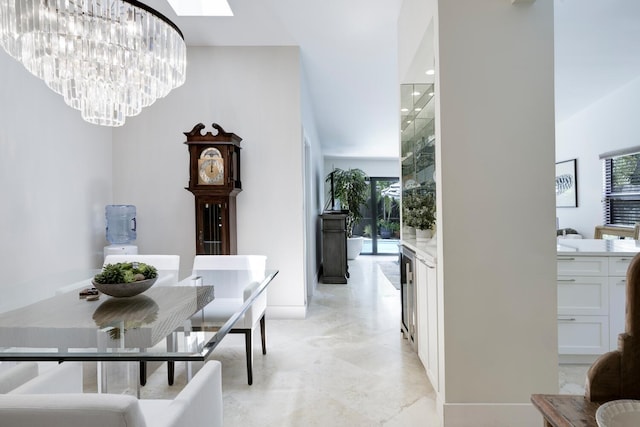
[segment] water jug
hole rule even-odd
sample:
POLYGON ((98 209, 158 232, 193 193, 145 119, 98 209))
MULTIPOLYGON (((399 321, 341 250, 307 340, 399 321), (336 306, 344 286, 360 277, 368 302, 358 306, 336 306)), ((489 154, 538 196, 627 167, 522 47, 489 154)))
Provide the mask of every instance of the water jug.
POLYGON ((106 224, 106 238, 110 244, 126 244, 136 240, 136 207, 133 205, 107 205, 105 208, 106 224))

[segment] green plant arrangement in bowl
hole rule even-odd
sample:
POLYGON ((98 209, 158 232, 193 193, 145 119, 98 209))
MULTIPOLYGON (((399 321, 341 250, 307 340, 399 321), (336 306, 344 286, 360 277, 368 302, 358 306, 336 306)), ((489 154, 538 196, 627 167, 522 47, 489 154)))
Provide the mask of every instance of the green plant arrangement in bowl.
POLYGON ((137 295, 147 290, 154 284, 157 279, 157 271, 155 267, 144 263, 136 262, 121 262, 123 263, 109 264, 105 265, 100 273, 96 275, 92 281, 93 285, 102 293, 115 297, 129 297, 137 295))

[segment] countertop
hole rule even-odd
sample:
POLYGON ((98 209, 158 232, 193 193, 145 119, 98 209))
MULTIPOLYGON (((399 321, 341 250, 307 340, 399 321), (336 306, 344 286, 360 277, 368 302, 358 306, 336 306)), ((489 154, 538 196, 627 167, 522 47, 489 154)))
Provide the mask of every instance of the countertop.
POLYGON ((425 242, 418 242, 414 239, 405 239, 401 240, 401 244, 416 252, 417 255, 421 256, 426 259, 426 261, 436 264, 437 254, 437 248, 436 237, 430 239, 425 242))
MULTIPOLYGON (((640 252, 640 240, 622 239, 611 240, 603 239, 559 239, 557 243, 557 255, 567 255, 572 254, 590 256, 633 256, 640 252)), ((418 255, 435 264, 437 261, 437 250, 436 239, 435 238, 422 242, 418 242, 414 239, 404 239, 400 243, 417 253, 418 255)))
POLYGON ((619 255, 625 256, 626 255, 632 256, 640 252, 640 240, 622 239, 611 240, 603 239, 558 239, 557 246, 557 251, 558 255, 572 254, 598 256, 619 255))

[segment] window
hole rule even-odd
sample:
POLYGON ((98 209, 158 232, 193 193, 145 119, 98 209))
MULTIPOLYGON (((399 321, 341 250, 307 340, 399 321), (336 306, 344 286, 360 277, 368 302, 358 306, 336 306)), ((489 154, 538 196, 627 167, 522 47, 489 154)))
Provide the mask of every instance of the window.
POLYGON ((625 225, 631 226, 640 221, 640 153, 636 152, 637 153, 622 155, 615 157, 600 156, 604 161, 604 195, 603 199, 604 219, 605 224, 625 225))

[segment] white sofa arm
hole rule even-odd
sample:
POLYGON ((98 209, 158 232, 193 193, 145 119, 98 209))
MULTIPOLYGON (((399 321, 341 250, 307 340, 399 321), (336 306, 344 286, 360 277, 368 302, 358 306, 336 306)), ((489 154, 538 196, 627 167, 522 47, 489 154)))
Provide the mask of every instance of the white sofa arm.
POLYGON ((145 421, 136 398, 129 395, 103 394, 79 394, 43 394, 38 396, 13 394, 0 395, 0 418, 2 427, 60 427, 83 426, 124 427, 146 427, 145 421))
MULTIPOLYGON (((83 393, 57 394, 25 394, 13 393, 0 395, 0 426, 5 427, 59 427, 82 426, 121 427, 189 427, 199 426, 222 427, 222 409, 221 366, 219 361, 209 361, 193 378, 174 400, 139 400, 130 395, 83 393)), ((64 370, 53 368, 59 373, 64 370)))
POLYGON ((140 400, 140 404, 148 426, 159 427, 191 427, 195 426, 222 427, 223 423, 223 411, 221 377, 221 363, 217 361, 208 361, 204 365, 173 401, 161 400, 140 400))

